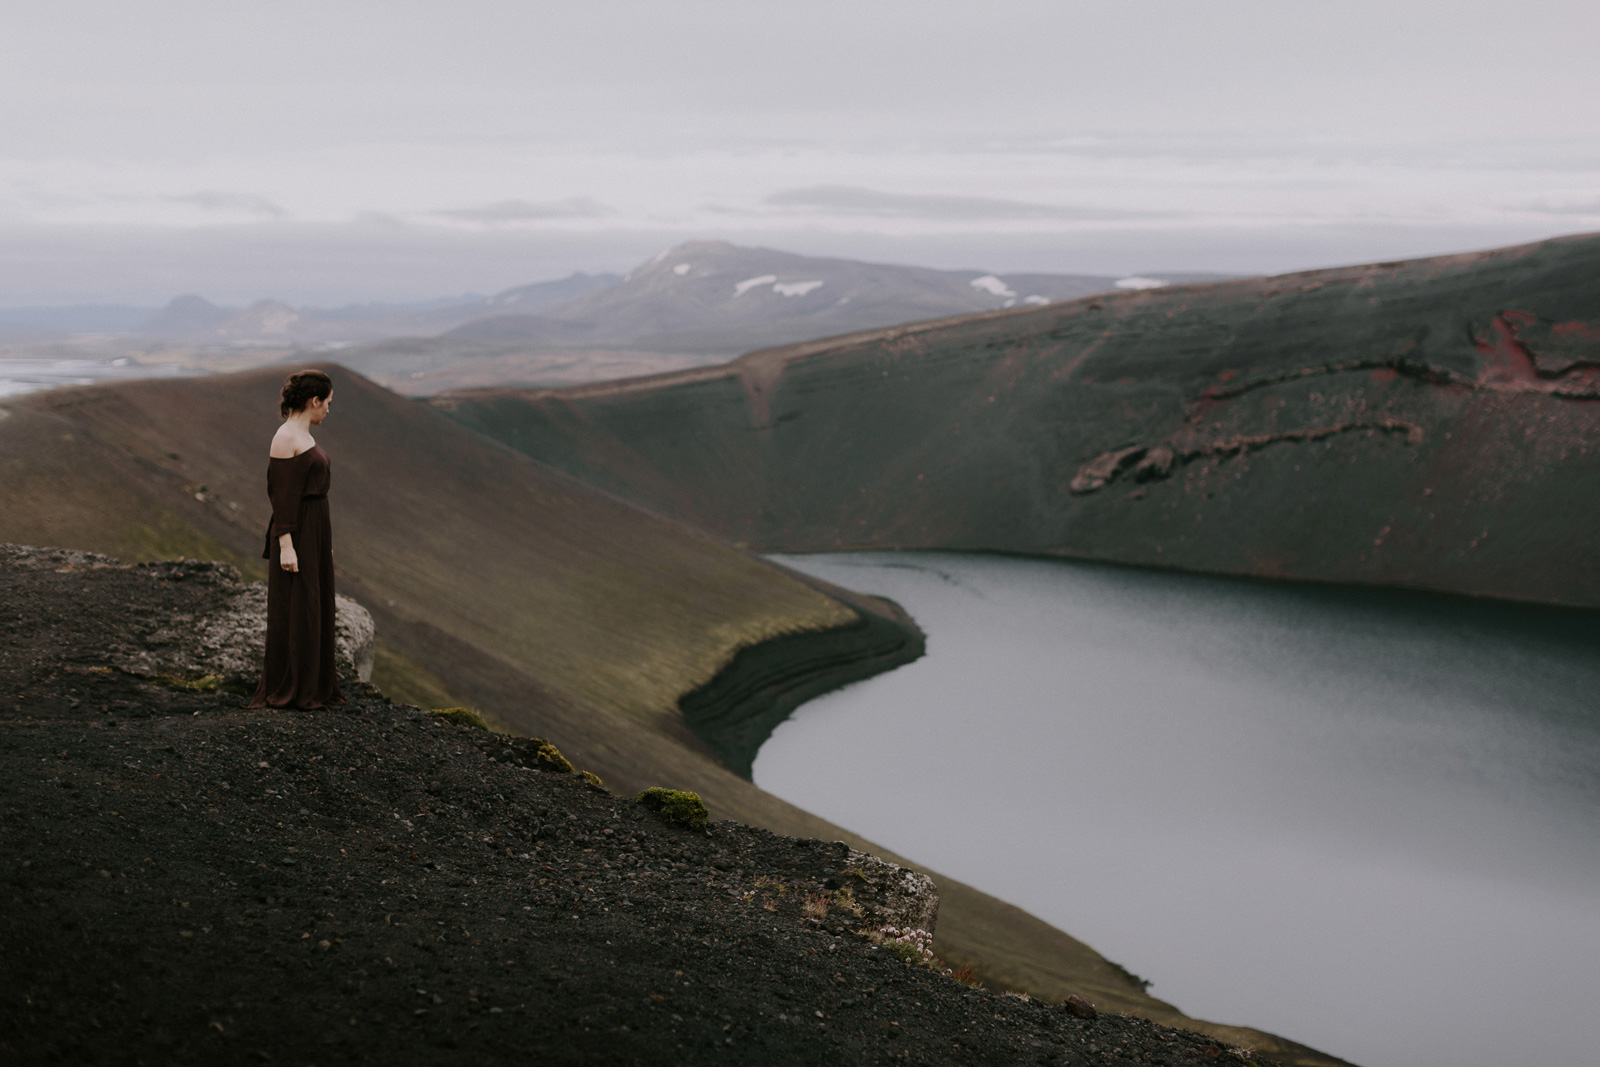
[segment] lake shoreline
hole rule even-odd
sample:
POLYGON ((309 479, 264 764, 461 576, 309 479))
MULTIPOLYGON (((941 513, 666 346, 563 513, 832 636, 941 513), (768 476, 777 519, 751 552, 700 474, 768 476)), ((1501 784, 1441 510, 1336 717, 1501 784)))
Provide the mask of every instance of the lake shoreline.
POLYGON ((1600 979, 1568 943, 1595 922, 1584 887, 1600 862, 1592 772, 1600 728, 1583 697, 1599 683, 1600 613, 1411 590, 1200 575, 1006 553, 783 554, 774 561, 901 602, 928 634, 928 656, 912 666, 817 700, 777 729, 754 767, 759 786, 1076 935, 1157 980, 1160 994, 1200 1017, 1246 1018, 1365 1063, 1496 1063, 1463 1036, 1490 1024, 1461 1016, 1485 976, 1539 990, 1542 1004, 1515 1025, 1524 1047, 1573 1047, 1572 1008, 1600 979), (893 765, 871 759, 892 744, 893 765))
POLYGON ((745 646, 711 680, 679 698, 678 706, 691 730, 707 744, 725 766, 748 781, 758 749, 801 704, 848 685, 893 670, 919 659, 925 653, 926 637, 909 614, 892 601, 858 594, 785 567, 792 576, 848 604, 857 614, 856 621, 839 627, 786 634, 745 646))

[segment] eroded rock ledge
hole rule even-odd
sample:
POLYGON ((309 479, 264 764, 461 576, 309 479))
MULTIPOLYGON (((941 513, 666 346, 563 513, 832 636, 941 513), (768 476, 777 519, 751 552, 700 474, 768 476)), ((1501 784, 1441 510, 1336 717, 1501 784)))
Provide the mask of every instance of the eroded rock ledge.
MULTIPOLYGON (((107 556, 69 549, 0 544, 0 573, 13 596, 26 595, 27 575, 115 572, 122 581, 83 583, 85 611, 99 608, 117 616, 102 648, 76 650, 76 657, 96 656, 107 666, 141 678, 196 684, 204 679, 228 688, 250 690, 259 679, 265 644, 266 590, 264 582, 245 583, 237 569, 225 563, 191 561, 127 564, 107 556), (170 610, 162 610, 171 598, 162 594, 181 588, 183 592, 170 610)), ((336 645, 341 677, 370 681, 374 658, 375 627, 371 616, 358 602, 339 594, 336 645)))

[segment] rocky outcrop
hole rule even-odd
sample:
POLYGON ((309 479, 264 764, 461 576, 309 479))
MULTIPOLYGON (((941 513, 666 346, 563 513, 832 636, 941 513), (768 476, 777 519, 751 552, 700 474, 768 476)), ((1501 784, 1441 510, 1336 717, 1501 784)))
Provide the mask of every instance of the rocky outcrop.
MULTIPOLYGON (((103 650, 106 664, 131 675, 192 683, 205 678, 228 688, 249 689, 256 684, 264 655, 266 620, 266 586, 262 582, 245 583, 237 569, 225 563, 186 561, 128 564, 103 555, 75 550, 0 544, 0 571, 69 573, 115 569, 146 578, 151 583, 182 583, 191 594, 180 610, 163 610, 160 598, 119 600, 120 637, 103 650)), ((336 644, 341 676, 370 682, 375 652, 375 628, 371 615, 356 600, 339 595, 336 644)))
POLYGON ((1079 470, 1069 486, 1072 493, 1085 494, 1103 488, 1131 466, 1134 481, 1143 482, 1171 477, 1176 468, 1202 458, 1239 456, 1281 443, 1312 442, 1352 432, 1366 431, 1369 436, 1379 433, 1400 433, 1408 445, 1419 445, 1426 439, 1425 431, 1415 423, 1396 418, 1382 418, 1373 420, 1357 420, 1262 434, 1235 434, 1210 440, 1176 437, 1161 446, 1125 448, 1102 454, 1079 470))
POLYGON ((873 927, 935 932, 939 905, 935 884, 927 875, 886 861, 848 846, 841 842, 832 846, 843 851, 843 862, 838 871, 825 884, 828 888, 849 891, 860 910, 863 924, 873 927))

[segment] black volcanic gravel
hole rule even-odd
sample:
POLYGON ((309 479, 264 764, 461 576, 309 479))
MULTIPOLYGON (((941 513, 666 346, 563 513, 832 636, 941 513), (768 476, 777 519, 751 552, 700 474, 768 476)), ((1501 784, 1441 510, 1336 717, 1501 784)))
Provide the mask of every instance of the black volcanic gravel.
POLYGON ((525 767, 528 747, 367 693, 344 707, 315 712, 249 712, 236 696, 166 687, 92 668, 92 651, 61 659, 62 648, 15 640, 35 614, 74 611, 73 636, 92 639, 90 617, 112 626, 127 591, 102 572, 89 599, 64 576, 29 578, 30 595, 3 601, 11 651, 0 663, 0 1063, 142 1064, 329 1063, 781 1064, 896 1063, 1208 1065, 1244 1061, 1211 1039, 1116 1014, 1084 1019, 1057 1006, 971 988, 865 941, 842 910, 811 918, 802 909, 840 868, 844 848, 723 822, 698 832, 677 827, 573 775, 525 767))

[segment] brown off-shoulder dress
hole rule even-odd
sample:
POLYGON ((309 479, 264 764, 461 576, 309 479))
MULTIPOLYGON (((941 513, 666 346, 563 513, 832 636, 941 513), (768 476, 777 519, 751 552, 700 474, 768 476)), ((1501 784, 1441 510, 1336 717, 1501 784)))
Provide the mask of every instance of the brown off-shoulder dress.
POLYGON ((330 513, 327 497, 331 479, 329 456, 318 445, 292 458, 269 458, 268 489, 273 508, 263 557, 269 560, 266 652, 262 678, 249 706, 315 708, 345 700, 338 686, 335 646, 336 613, 330 513), (279 536, 289 532, 298 560, 298 574, 281 569, 279 536))

